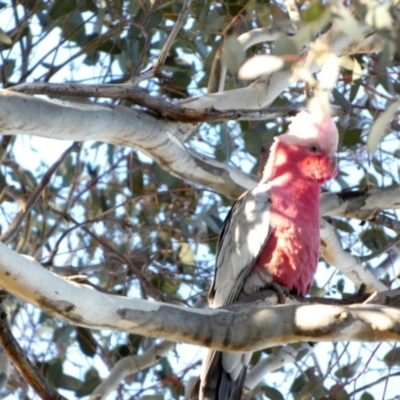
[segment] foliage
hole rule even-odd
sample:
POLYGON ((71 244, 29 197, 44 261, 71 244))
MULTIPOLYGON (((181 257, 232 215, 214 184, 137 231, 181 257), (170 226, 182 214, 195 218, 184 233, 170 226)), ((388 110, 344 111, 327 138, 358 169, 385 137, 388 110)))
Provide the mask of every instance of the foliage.
MULTIPOLYGON (((54 175, 45 194, 35 206, 11 245, 18 252, 32 256, 54 272, 64 276, 84 275, 87 283, 114 294, 196 306, 210 284, 219 230, 232 200, 192 182, 185 182, 171 175, 138 150, 96 142, 83 143, 79 152, 71 154, 54 175)), ((164 0, 152 1, 121 0, 112 2, 89 0, 25 0, 0 3, 0 53, 2 62, 0 78, 4 88, 26 82, 124 83, 153 65, 179 16, 182 2, 164 0)), ((326 190, 347 191, 369 187, 398 187, 400 171, 398 104, 400 89, 398 78, 400 65, 398 9, 373 3, 381 17, 377 28, 383 37, 382 53, 347 55, 340 58, 340 76, 333 93, 333 103, 350 112, 337 120, 341 138, 338 158, 339 174, 326 190), (367 128, 380 113, 386 110, 368 138, 367 128), (391 132, 380 140, 387 123, 391 132), (375 154, 367 153, 366 144, 372 149, 379 147, 375 154)), ((122 357, 145 352, 155 340, 118 332, 95 332, 63 323, 15 299, 10 299, 8 306, 14 333, 30 358, 53 386, 70 398, 89 396, 110 368, 122 357)), ((162 68, 168 79, 152 79, 140 85, 147 90, 172 102, 204 94, 210 77, 213 61, 225 38, 232 39, 227 54, 230 67, 237 62, 235 38, 251 29, 269 26, 282 31, 289 17, 284 3, 267 0, 225 0, 217 2, 194 0, 187 20, 180 31, 162 68)), ((298 369, 288 366, 267 377, 268 385, 262 384, 254 392, 255 397, 307 399, 385 398, 385 390, 396 390, 395 377, 398 373, 398 349, 390 345, 331 343, 320 348, 318 357, 309 355, 297 362, 298 369)), ((260 149, 271 144, 273 136, 287 128, 288 120, 232 122, 218 124, 203 123, 186 144, 197 151, 252 173, 258 172, 260 149)), ((18 137, 2 137, 0 186, 14 185, 22 197, 27 197, 38 184, 49 165, 61 154, 64 144, 18 137)), ((176 398, 181 395, 188 377, 198 374, 198 355, 184 356, 187 347, 178 347, 177 351, 148 370, 139 371, 122 382, 115 398, 127 399, 156 395, 160 398, 176 398)), ((333 221, 344 246, 360 257, 379 251, 394 239, 394 231, 335 217, 333 221)), ((237 68, 246 57, 271 51, 277 56, 302 49, 301 38, 282 35, 276 43, 271 41, 251 47, 240 55, 239 64, 228 72, 225 89, 243 88, 247 83, 237 79, 237 68)), ((312 290, 343 298, 355 290, 350 281, 331 268, 322 265, 312 290)), ((319 32, 327 29, 332 19, 324 2, 298 2, 303 20, 319 32)), ((304 104, 304 93, 313 89, 297 83, 276 99, 273 105, 304 104)), ((14 371, 2 398, 24 398, 29 388, 14 371)), ((381 275, 387 284, 396 278, 397 270, 383 254, 367 262, 369 268, 387 265, 381 275)), ((18 204, 9 199, 2 206, 1 228, 4 232, 18 211, 18 204)), ((369 10, 363 2, 352 2, 361 18, 367 18, 369 10)), ((125 100, 113 102, 128 107, 137 107, 125 100)), ((346 15, 352 25, 355 18, 346 15)), ((267 355, 259 353, 253 360, 267 355)))

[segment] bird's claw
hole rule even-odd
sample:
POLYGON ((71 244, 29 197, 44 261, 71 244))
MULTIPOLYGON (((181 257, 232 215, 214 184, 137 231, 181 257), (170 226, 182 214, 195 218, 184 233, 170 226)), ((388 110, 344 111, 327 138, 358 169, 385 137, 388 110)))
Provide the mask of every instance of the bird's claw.
POLYGON ((286 298, 287 297, 289 296, 290 292, 289 288, 285 286, 279 284, 275 282, 273 282, 272 281, 271 286, 274 291, 276 291, 278 298, 278 303, 281 304, 285 304, 286 298))

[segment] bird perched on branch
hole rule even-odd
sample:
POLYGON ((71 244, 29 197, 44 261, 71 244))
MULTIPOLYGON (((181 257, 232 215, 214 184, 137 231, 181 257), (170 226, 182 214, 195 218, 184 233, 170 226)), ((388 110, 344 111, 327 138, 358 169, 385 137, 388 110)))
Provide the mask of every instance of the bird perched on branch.
MULTIPOLYGON (((226 218, 221 231, 217 248, 215 276, 209 292, 209 301, 214 308, 228 305, 247 295, 268 287, 280 285, 297 294, 306 295, 310 288, 318 264, 320 239, 319 230, 320 219, 319 210, 320 185, 335 176, 336 170, 333 155, 337 148, 338 140, 338 131, 332 119, 328 117, 313 115, 307 112, 300 112, 293 120, 286 133, 275 138, 260 182, 255 188, 244 193, 234 204, 226 218)), ((240 400, 251 353, 233 353, 210 350, 204 362, 200 379, 192 391, 191 399, 212 400, 240 400)))

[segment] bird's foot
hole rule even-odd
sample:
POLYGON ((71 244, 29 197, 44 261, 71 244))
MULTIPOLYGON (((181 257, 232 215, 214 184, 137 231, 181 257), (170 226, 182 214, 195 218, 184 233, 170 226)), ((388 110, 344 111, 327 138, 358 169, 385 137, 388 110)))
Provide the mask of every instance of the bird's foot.
POLYGON ((278 303, 281 304, 285 304, 286 298, 287 297, 288 297, 290 293, 290 289, 287 287, 274 282, 271 283, 271 288, 277 293, 278 299, 278 303))

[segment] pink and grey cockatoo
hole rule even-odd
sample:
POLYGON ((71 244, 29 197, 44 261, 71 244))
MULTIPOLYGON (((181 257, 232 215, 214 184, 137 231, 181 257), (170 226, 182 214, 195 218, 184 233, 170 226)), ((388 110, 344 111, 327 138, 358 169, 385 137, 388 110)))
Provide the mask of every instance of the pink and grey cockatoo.
MULTIPOLYGON (((260 182, 255 188, 244 193, 235 203, 226 218, 220 236, 217 251, 215 276, 209 292, 209 300, 213 308, 221 307, 233 303, 239 299, 269 286, 274 283, 283 286, 300 295, 308 294, 318 264, 320 240, 319 229, 320 220, 319 207, 320 186, 336 175, 335 163, 332 157, 337 148, 338 140, 338 132, 332 118, 312 115, 307 112, 300 112, 289 125, 288 132, 275 138, 260 182)), ((232 353, 210 350, 204 362, 200 380, 192 393, 192 399, 198 397, 203 400, 240 400, 251 353, 232 353)))

